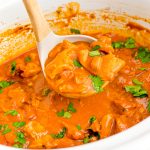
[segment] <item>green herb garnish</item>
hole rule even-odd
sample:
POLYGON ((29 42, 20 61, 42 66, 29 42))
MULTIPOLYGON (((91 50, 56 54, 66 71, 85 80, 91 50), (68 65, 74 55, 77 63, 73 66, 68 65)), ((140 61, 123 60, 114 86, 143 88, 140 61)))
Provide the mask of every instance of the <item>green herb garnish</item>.
POLYGON ((150 52, 148 48, 140 47, 138 50, 137 56, 134 58, 139 59, 142 61, 142 63, 146 63, 150 62, 150 52))
POLYGON ((44 88, 42 91, 42 96, 48 96, 51 90, 48 88, 44 88))
POLYGON ((90 75, 90 78, 92 81, 93 86, 96 92, 98 93, 102 91, 103 91, 102 86, 104 83, 103 79, 102 81, 101 78, 98 76, 90 75))
POLYGON ((90 142, 90 138, 89 137, 85 137, 83 140, 83 143, 86 144, 90 142))
POLYGON ((135 44, 135 40, 132 38, 128 38, 125 43, 124 46, 125 44, 125 48, 127 48, 132 49, 136 47, 135 44))
POLYGON ((95 51, 91 51, 89 52, 89 56, 93 57, 97 56, 101 56, 101 53, 97 50, 95 51))
POLYGON ((112 45, 113 48, 119 48, 117 49, 123 48, 127 48, 131 49, 136 48, 135 44, 135 40, 134 39, 130 37, 130 39, 129 37, 126 41, 122 42, 124 41, 113 42, 112 45))
POLYGON ((77 112, 76 111, 76 109, 74 107, 72 102, 70 102, 68 106, 67 111, 69 111, 73 113, 77 112))
POLYGON ((80 131, 82 129, 80 125, 79 124, 75 127, 80 131))
POLYGON ((71 33, 80 34, 81 34, 80 30, 72 28, 70 30, 71 33))
POLYGON ((124 42, 113 42, 112 45, 113 48, 119 48, 117 49, 124 48, 124 42))
POLYGON ((96 119, 95 115, 94 117, 93 115, 91 118, 90 116, 89 123, 91 123, 92 124, 96 119))
POLYGON ((2 125, 1 129, 2 131, 2 135, 4 135, 12 131, 8 126, 8 124, 4 124, 6 125, 2 125))
POLYGON ((150 99, 148 102, 147 109, 150 114, 150 99))
POLYGON ((24 61, 27 62, 25 63, 31 62, 31 58, 32 57, 29 56, 25 57, 24 61))
POLYGON ((140 97, 141 98, 149 96, 148 95, 147 91, 144 89, 143 89, 141 85, 144 84, 136 79, 135 78, 132 82, 136 85, 126 86, 125 85, 125 89, 128 93, 129 92, 135 97, 140 97))
POLYGON ((14 127, 18 128, 22 127, 27 123, 23 122, 14 122, 13 125, 14 127))
POLYGON ((144 71, 148 69, 143 67, 142 67, 138 69, 144 71))
POLYGON ((18 115, 18 112, 15 110, 10 110, 4 113, 5 116, 10 114, 10 115, 14 116, 18 115))
POLYGON ((65 112, 63 108, 61 111, 57 112, 57 116, 59 117, 63 117, 65 112))
POLYGON ((64 116, 63 117, 68 119, 72 117, 70 116, 72 116, 70 112, 66 111, 65 113, 64 111, 64 116))
POLYGON ((82 66, 79 61, 75 59, 76 60, 73 60, 74 67, 75 66, 79 68, 83 67, 82 66))
POLYGON ((16 137, 15 142, 17 142, 21 144, 25 144, 26 143, 26 139, 25 138, 24 133, 21 132, 17 132, 16 135, 17 139, 16 137))
POLYGON ((134 79, 133 78, 132 82, 137 85, 142 85, 144 83, 139 81, 140 80, 134 79))
POLYGON ((66 128, 64 127, 60 133, 56 134, 51 134, 51 138, 52 137, 56 139, 60 139, 64 137, 66 132, 66 128))
POLYGON ((15 61, 11 63, 11 74, 14 74, 16 70, 16 62, 15 61))
POLYGON ((13 81, 0 81, 0 93, 2 93, 4 88, 6 88, 14 83, 13 81))
POLYGON ((100 49, 101 47, 98 45, 94 46, 91 50, 91 51, 95 51, 100 49))

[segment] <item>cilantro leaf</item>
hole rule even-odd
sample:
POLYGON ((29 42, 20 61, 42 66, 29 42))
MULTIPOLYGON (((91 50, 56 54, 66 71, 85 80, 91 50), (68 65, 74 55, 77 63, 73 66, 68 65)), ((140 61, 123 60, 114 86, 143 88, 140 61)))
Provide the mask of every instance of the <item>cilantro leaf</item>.
POLYGON ((150 114, 150 99, 148 102, 147 109, 150 114))
POLYGON ((95 51, 100 49, 101 47, 99 45, 95 45, 91 50, 91 51, 95 51))
POLYGON ((17 142, 21 144, 25 144, 26 142, 26 140, 24 134, 25 133, 19 132, 16 133, 17 139, 16 137, 15 142, 17 142))
POLYGON ((83 143, 86 144, 90 142, 90 137, 86 137, 83 139, 83 143))
POLYGON ((114 42, 112 43, 112 47, 115 48, 119 49, 124 47, 124 42, 122 42, 118 41, 120 42, 114 42))
POLYGON ((133 78, 132 82, 137 85, 142 85, 144 83, 139 81, 140 80, 134 79, 133 78))
POLYGON ((5 116, 10 114, 10 115, 14 116, 18 115, 18 112, 15 110, 10 110, 4 113, 5 116))
POLYGON ((8 126, 8 124, 6 124, 2 126, 2 135, 4 135, 12 131, 8 126))
POLYGON ((146 63, 150 62, 150 52, 148 48, 140 47, 138 50, 137 56, 134 58, 139 59, 142 61, 142 63, 146 63))
POLYGON ((49 88, 44 88, 42 91, 42 96, 48 96, 51 91, 49 88))
POLYGON ((143 89, 140 85, 134 85, 132 86, 125 86, 125 90, 128 92, 130 92, 133 96, 142 98, 143 97, 147 97, 148 96, 147 91, 143 89))
POLYGON ((101 56, 101 53, 97 50, 95 51, 91 51, 89 52, 89 56, 93 57, 96 56, 101 56))
POLYGON ((135 40, 132 38, 128 38, 125 43, 124 46, 125 44, 125 48, 127 48, 132 49, 136 47, 135 44, 135 40))
POLYGON ((76 125, 76 128, 80 131, 82 129, 80 125, 78 125, 80 124, 76 125))
POLYGON ((4 88, 6 88, 14 83, 13 81, 0 81, 0 95, 2 93, 4 88))
POLYGON ((64 111, 64 116, 63 117, 68 119, 72 117, 70 116, 72 116, 70 112, 66 111, 65 113, 64 111))
POLYGON ((133 38, 130 37, 126 39, 127 40, 123 42, 123 41, 112 42, 112 47, 115 48, 119 48, 117 49, 123 48, 127 48, 131 49, 136 48, 135 41, 133 38))
POLYGON ((92 81, 93 86, 96 92, 98 93, 102 91, 103 91, 102 86, 104 83, 103 79, 102 81, 101 78, 98 76, 90 75, 90 77, 92 81))
POLYGON ((138 69, 144 71, 148 69, 143 67, 142 67, 138 69))
POLYGON ((57 112, 57 116, 59 117, 63 117, 65 112, 63 108, 60 112, 57 112))
POLYGON ((32 57, 29 56, 25 57, 24 61, 27 63, 27 62, 31 62, 31 58, 32 57))
POLYGON ((13 125, 14 127, 18 128, 22 127, 27 123, 23 122, 14 122, 13 125))
POLYGON ((14 74, 16 70, 16 61, 13 61, 11 64, 11 74, 14 74))
POLYGON ((91 118, 90 116, 89 123, 91 123, 92 124, 96 119, 95 115, 94 117, 93 115, 91 118))
POLYGON ((72 28, 70 30, 71 33, 80 34, 81 34, 80 30, 72 28))
POLYGON ((75 59, 76 60, 73 60, 74 67, 75 66, 79 68, 83 67, 82 66, 79 61, 75 59))
POLYGON ((69 111, 73 113, 77 112, 76 111, 76 109, 74 107, 72 102, 70 102, 68 106, 67 111, 69 111))
POLYGON ((56 134, 51 134, 51 138, 52 137, 56 139, 60 139, 64 137, 66 132, 66 128, 64 127, 60 133, 56 134))

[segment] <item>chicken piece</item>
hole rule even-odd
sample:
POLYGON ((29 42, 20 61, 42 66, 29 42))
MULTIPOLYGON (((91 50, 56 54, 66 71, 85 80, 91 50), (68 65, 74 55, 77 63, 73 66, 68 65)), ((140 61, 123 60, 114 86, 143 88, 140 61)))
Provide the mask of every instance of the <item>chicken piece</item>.
POLYGON ((31 121, 27 124, 26 125, 24 129, 33 139, 39 139, 43 136, 45 136, 48 132, 39 122, 35 121, 31 121))
POLYGON ((111 81, 116 77, 118 72, 124 67, 125 63, 122 59, 118 58, 114 55, 112 54, 108 54, 103 56, 99 56, 91 57, 89 55, 89 51, 87 49, 83 49, 83 50, 78 51, 78 57, 81 64, 90 72, 101 77, 104 81, 111 81))
MULTIPOLYGON (((49 83, 50 87, 60 94, 65 96, 74 98, 81 97, 89 96, 96 93, 96 92, 93 87, 91 79, 89 77, 90 75, 91 74, 82 67, 80 68, 76 67, 73 62, 77 59, 77 53, 79 47, 78 46, 67 41, 64 41, 62 47, 63 45, 63 51, 62 51, 56 55, 56 57, 51 61, 46 61, 49 63, 46 63, 45 67, 45 71, 48 83, 49 83)), ((51 56, 50 53, 49 56, 51 56)))
POLYGON ((112 48, 112 43, 111 38, 110 38, 106 36, 99 36, 99 37, 98 41, 93 42, 91 45, 93 47, 97 45, 98 45, 100 46, 100 50, 107 53, 113 53, 114 51, 113 46, 112 48))
POLYGON ((115 119, 113 115, 112 114, 108 114, 104 116, 101 121, 101 137, 104 138, 109 136, 113 134, 114 134, 115 124, 115 119))

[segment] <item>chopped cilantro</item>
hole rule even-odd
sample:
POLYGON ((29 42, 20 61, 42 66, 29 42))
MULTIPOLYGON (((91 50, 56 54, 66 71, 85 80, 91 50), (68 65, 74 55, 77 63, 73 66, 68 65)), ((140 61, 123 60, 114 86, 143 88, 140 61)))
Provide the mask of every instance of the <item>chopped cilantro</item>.
POLYGON ((90 75, 90 77, 92 81, 93 86, 96 92, 98 93, 102 91, 103 91, 102 86, 104 84, 104 80, 103 82, 99 76, 90 75))
POLYGON ((0 95, 3 91, 3 89, 13 84, 15 82, 11 81, 0 81, 0 95))
POLYGON ((91 118, 90 116, 89 123, 91 123, 92 124, 96 119, 95 115, 94 117, 93 115, 91 118))
POLYGON ((143 83, 136 79, 133 79, 132 82, 137 85, 142 85, 143 83))
POLYGON ((12 146, 18 148, 22 148, 24 146, 22 145, 26 143, 26 139, 25 138, 24 133, 19 131, 20 132, 16 132, 16 135, 15 144, 12 146))
POLYGON ((14 74, 16 70, 16 62, 14 60, 11 64, 11 74, 14 74))
POLYGON ((89 137, 85 137, 83 140, 84 145, 85 144, 90 142, 90 138, 89 137))
POLYGON ((65 112, 63 108, 61 111, 57 112, 57 116, 59 117, 63 117, 65 112))
POLYGON ((26 142, 25 138, 24 133, 20 132, 17 132, 16 135, 17 139, 16 137, 15 142, 17 142, 21 144, 25 144, 26 142))
POLYGON ((8 126, 8 124, 4 124, 6 125, 3 125, 1 131, 2 129, 2 135, 4 135, 12 131, 8 126))
POLYGON ((81 34, 80 30, 72 28, 70 30, 71 33, 80 34, 81 34))
POLYGON ((32 57, 29 56, 25 57, 24 61, 27 63, 27 62, 31 62, 31 58, 32 57))
POLYGON ((22 127, 27 123, 23 122, 14 122, 13 125, 14 127, 18 128, 22 127))
POLYGON ((18 143, 19 144, 14 144, 13 147, 18 148, 22 148, 24 146, 22 144, 18 143))
POLYGON ((132 38, 128 38, 125 43, 125 48, 127 48, 132 49, 136 47, 135 44, 135 40, 132 38))
POLYGON ((73 60, 74 67, 75 66, 79 68, 83 67, 82 66, 79 61, 75 59, 76 60, 73 60))
POLYGON ((112 45, 113 48, 119 48, 117 49, 122 48, 124 47, 124 42, 113 42, 112 45))
POLYGON ((76 111, 76 109, 74 107, 72 102, 70 102, 68 106, 67 111, 69 111, 73 113, 77 112, 76 111))
POLYGON ((147 109, 150 114, 150 99, 148 102, 147 109))
POLYGON ((64 116, 63 117, 68 119, 72 117, 70 116, 72 116, 70 112, 66 111, 65 113, 64 111, 64 116))
POLYGON ((97 50, 95 51, 91 51, 89 52, 89 56, 93 57, 96 56, 100 56, 102 54, 97 50))
POLYGON ((95 51, 100 49, 101 47, 99 45, 95 45, 91 50, 91 51, 95 51))
POLYGON ((10 114, 10 115, 14 116, 18 115, 18 112, 15 110, 10 110, 4 113, 5 116, 10 114))
POLYGON ((139 59, 142 61, 142 63, 146 63, 150 62, 150 52, 148 48, 140 47, 138 50, 137 56, 134 58, 139 59))
POLYGON ((146 90, 141 87, 141 85, 133 85, 129 86, 125 86, 125 89, 126 91, 131 93, 131 95, 132 93, 134 97, 138 97, 142 98, 143 97, 147 97, 148 95, 146 90))
POLYGON ((66 128, 64 127, 60 133, 56 134, 51 134, 51 138, 52 137, 56 139, 60 139, 64 137, 66 132, 66 128))
POLYGON ((76 127, 79 131, 80 130, 82 129, 80 125, 78 125, 80 124, 76 125, 76 127))
POLYGON ((127 48, 132 49, 136 47, 135 44, 135 40, 132 38, 130 37, 125 41, 124 42, 122 41, 113 42, 112 45, 113 48, 119 48, 117 49, 123 48, 127 48))
POLYGON ((148 69, 143 67, 142 67, 138 69, 144 71, 148 69))
POLYGON ((48 96, 51 90, 48 88, 44 88, 42 91, 42 96, 48 96))

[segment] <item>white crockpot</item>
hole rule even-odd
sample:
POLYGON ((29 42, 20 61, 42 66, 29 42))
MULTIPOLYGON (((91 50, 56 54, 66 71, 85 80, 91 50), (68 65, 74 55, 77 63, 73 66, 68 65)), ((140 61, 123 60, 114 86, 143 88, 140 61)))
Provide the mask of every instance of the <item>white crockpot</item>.
MULTIPOLYGON (((67 148, 61 149, 62 150, 150 150, 150 117, 131 128, 125 131, 102 140, 84 145, 67 148)), ((134 15, 146 18, 150 18, 150 0, 39 0, 40 3, 45 11, 54 11, 59 6, 70 1, 76 1, 80 3, 81 5, 81 9, 86 10, 92 10, 111 7, 110 8, 113 10, 115 10, 128 13, 130 15, 134 15)), ((0 0, 0 30, 1 30, 8 26, 17 22, 23 21, 28 18, 25 10, 22 3, 22 0, 0 0)), ((10 150, 15 148, 13 148, 1 145, 0 146, 0 150, 10 150)))

